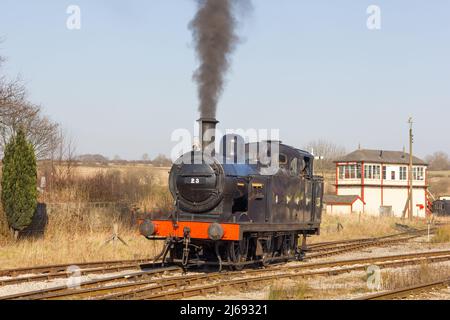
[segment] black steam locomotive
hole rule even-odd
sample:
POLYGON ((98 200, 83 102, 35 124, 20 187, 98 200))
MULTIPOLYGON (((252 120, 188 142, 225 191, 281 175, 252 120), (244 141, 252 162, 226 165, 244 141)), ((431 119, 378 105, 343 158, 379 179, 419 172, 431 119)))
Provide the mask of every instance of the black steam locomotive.
POLYGON ((202 141, 202 150, 189 152, 174 163, 170 171, 169 186, 175 202, 175 211, 167 214, 154 214, 140 223, 140 233, 149 239, 165 239, 166 243, 162 252, 157 258, 167 262, 180 263, 184 266, 197 265, 210 265, 229 266, 238 270, 249 264, 258 263, 265 265, 275 261, 283 261, 302 258, 308 235, 319 234, 322 208, 323 188, 323 178, 314 175, 313 168, 314 157, 310 153, 273 141, 246 144, 241 136, 235 135, 224 136, 218 155, 213 149, 206 152, 209 143, 214 144, 214 133, 205 140, 206 132, 215 132, 217 121, 213 119, 199 119, 202 141), (299 249, 299 237, 302 237, 302 245, 299 249))

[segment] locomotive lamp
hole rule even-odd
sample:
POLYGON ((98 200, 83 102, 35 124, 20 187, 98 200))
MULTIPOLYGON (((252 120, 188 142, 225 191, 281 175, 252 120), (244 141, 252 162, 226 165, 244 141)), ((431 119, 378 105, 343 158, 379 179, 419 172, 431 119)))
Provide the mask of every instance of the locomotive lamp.
POLYGON ((224 230, 222 226, 218 223, 214 223, 210 225, 208 229, 208 236, 211 240, 216 241, 217 241, 223 238, 224 234, 224 230))
POLYGON ((144 220, 146 221, 142 222, 139 228, 141 234, 146 237, 148 238, 154 235, 156 231, 156 229, 154 223, 149 220, 144 220))

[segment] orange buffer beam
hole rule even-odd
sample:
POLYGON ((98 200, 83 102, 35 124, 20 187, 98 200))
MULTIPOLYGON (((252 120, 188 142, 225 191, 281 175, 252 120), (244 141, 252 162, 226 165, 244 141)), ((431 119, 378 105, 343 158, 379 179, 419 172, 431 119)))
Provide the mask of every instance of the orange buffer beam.
MULTIPOLYGON (((165 221, 151 220, 155 226, 155 237, 176 237, 183 238, 184 227, 188 227, 190 230, 190 237, 193 239, 209 239, 208 232, 208 228, 213 223, 203 222, 194 222, 190 221, 186 222, 182 221, 178 221, 177 228, 174 228, 172 221, 165 221)), ((240 240, 240 226, 237 224, 220 224, 224 230, 224 234, 221 240, 234 241, 240 240)))

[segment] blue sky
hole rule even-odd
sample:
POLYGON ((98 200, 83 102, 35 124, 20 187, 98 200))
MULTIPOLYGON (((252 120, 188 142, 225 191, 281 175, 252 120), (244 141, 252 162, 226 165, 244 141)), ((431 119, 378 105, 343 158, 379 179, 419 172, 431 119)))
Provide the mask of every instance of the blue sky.
MULTIPOLYGON (((415 148, 420 157, 438 150, 450 152, 450 143, 447 127, 450 116, 450 2, 446 0, 423 1, 405 0, 388 1, 320 0, 311 1, 289 0, 253 0, 253 11, 247 15, 239 30, 242 40, 235 54, 218 110, 221 128, 280 128, 282 141, 297 146, 302 146, 315 139, 327 139, 344 146, 350 151, 359 145, 368 148, 401 150, 408 142, 407 118, 412 115, 415 119, 415 148), (366 28, 367 8, 371 3, 381 7, 381 30, 371 31, 366 28)), ((101 153, 111 157, 117 154, 126 159, 140 158, 143 153, 149 153, 152 157, 160 153, 169 154, 174 144, 170 140, 171 131, 178 128, 192 128, 197 117, 197 90, 191 76, 197 65, 188 24, 194 15, 196 6, 194 0, 134 0, 130 1, 108 0, 0 0, 0 36, 5 40, 0 46, 0 54, 9 58, 4 70, 12 76, 19 73, 26 81, 32 102, 41 104, 48 115, 62 124, 75 139, 78 153, 101 153), (81 7, 81 30, 69 31, 66 27, 67 7, 73 4, 81 7)))

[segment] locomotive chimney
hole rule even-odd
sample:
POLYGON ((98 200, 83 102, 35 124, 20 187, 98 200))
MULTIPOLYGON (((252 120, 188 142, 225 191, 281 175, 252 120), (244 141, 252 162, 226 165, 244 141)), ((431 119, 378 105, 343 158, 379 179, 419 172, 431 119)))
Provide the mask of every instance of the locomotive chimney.
POLYGON ((213 118, 201 118, 198 120, 199 124, 199 136, 201 147, 201 152, 209 154, 207 155, 215 156, 215 146, 216 126, 219 122, 213 118))

